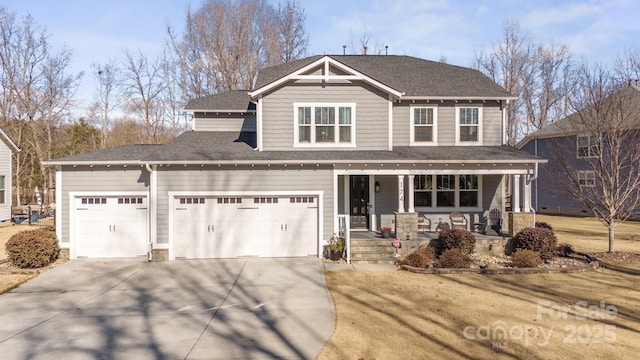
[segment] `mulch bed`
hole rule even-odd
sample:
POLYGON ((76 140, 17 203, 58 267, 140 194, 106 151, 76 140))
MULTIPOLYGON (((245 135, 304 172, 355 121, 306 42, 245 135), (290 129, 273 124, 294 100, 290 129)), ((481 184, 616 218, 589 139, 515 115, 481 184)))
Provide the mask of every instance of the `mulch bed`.
POLYGON ((0 275, 25 274, 39 274, 46 271, 51 269, 58 265, 69 260, 63 259, 59 259, 54 262, 44 267, 32 269, 26 268, 21 268, 11 265, 9 261, 0 262, 0 275))

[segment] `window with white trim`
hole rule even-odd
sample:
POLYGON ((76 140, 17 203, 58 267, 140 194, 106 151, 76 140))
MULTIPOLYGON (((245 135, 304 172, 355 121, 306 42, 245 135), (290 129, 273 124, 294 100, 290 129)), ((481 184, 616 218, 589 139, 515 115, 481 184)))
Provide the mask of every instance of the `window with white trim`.
POLYGON ((414 180, 414 203, 416 207, 451 208, 478 208, 480 205, 480 184, 481 178, 477 175, 417 175, 414 180))
POLYGON ((460 145, 471 144, 479 144, 482 140, 482 108, 475 106, 473 107, 456 107, 456 144, 460 145))
POLYGON ((295 145, 345 146, 355 145, 355 104, 351 103, 311 104, 301 104, 294 104, 295 131, 294 139, 295 145))
POLYGON ((582 136, 577 136, 577 158, 585 158, 596 157, 599 151, 599 140, 597 137, 590 135, 586 135, 582 136))
POLYGON ((583 171, 578 171, 578 182, 580 187, 594 187, 595 185, 595 172, 591 170, 587 170, 583 171))
POLYGON ((6 191, 5 186, 5 175, 0 175, 0 204, 5 204, 5 196, 6 191))
POLYGON ((415 106, 410 109, 411 117, 411 128, 410 126, 411 145, 435 145, 437 140, 437 134, 436 130, 437 122, 437 107, 433 106, 415 106))

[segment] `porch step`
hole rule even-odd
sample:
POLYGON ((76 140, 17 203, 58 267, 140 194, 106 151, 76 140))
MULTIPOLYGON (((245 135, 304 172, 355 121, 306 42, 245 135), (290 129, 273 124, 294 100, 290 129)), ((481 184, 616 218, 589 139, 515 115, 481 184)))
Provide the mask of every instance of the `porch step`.
POLYGON ((383 239, 377 240, 369 239, 363 240, 360 239, 356 240, 351 240, 351 259, 352 263, 369 264, 391 264, 395 263, 395 248, 391 244, 392 239, 383 239))

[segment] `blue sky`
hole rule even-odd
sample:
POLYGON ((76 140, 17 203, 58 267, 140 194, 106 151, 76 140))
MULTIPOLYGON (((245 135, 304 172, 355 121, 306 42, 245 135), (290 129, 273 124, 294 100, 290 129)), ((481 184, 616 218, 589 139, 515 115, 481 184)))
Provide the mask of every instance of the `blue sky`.
MULTIPOLYGON (((538 42, 567 45, 576 58, 610 64, 617 55, 629 47, 640 48, 640 22, 636 19, 640 11, 640 0, 595 0, 589 1, 535 0, 298 0, 307 13, 307 27, 310 37, 310 54, 341 54, 343 44, 356 43, 365 31, 371 35, 370 46, 389 46, 389 53, 408 55, 434 60, 445 57, 449 63, 469 67, 473 60, 474 52, 488 48, 500 38, 504 21, 508 19, 515 21, 538 42)), ((72 71, 85 71, 78 97, 82 103, 91 98, 94 88, 90 65, 114 58, 121 59, 124 48, 152 54, 159 52, 166 38, 166 23, 178 29, 182 29, 186 7, 198 8, 202 0, 181 1, 173 0, 115 0, 105 1, 83 0, 4 0, 1 5, 20 16, 31 14, 37 24, 45 28, 55 50, 65 46, 73 52, 72 71)), ((278 0, 267 0, 277 6, 278 0)))

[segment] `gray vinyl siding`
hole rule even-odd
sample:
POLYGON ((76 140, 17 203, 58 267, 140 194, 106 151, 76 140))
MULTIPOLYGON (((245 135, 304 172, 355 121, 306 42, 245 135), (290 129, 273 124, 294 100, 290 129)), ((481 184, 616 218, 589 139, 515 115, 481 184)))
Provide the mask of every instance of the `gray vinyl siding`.
POLYGON ((538 179, 533 183, 532 192, 532 205, 538 212, 545 213, 553 213, 571 215, 586 215, 591 212, 582 204, 574 199, 567 191, 564 184, 560 183, 561 176, 555 166, 553 157, 551 152, 562 152, 567 159, 572 162, 575 169, 584 168, 581 164, 582 160, 577 159, 576 140, 575 136, 568 137, 537 139, 530 140, 522 149, 532 154, 536 154, 540 157, 548 159, 548 163, 539 165, 538 179))
POLYGON ((483 110, 483 145, 488 146, 502 145, 502 112, 498 103, 489 102, 483 103, 457 104, 453 101, 437 102, 432 101, 428 103, 425 101, 404 101, 393 105, 393 140, 394 146, 410 146, 411 113, 410 112, 412 107, 426 106, 435 106, 437 109, 437 125, 436 129, 437 137, 437 145, 442 146, 450 146, 455 145, 456 139, 455 139, 457 119, 456 118, 456 104, 460 107, 465 106, 480 106, 483 110))
POLYGON ((197 113, 193 120, 193 129, 196 131, 203 131, 238 132, 242 131, 247 132, 256 132, 256 119, 255 115, 225 114, 219 114, 201 115, 197 113))
POLYGON ((234 170, 224 169, 220 170, 202 169, 183 169, 172 168, 160 168, 157 172, 157 243, 162 244, 168 243, 169 237, 169 192, 178 191, 205 191, 209 192, 224 191, 252 192, 261 193, 272 191, 284 192, 295 191, 323 192, 323 222, 322 227, 324 239, 319 240, 327 240, 334 231, 333 204, 333 171, 328 169, 304 170, 265 169, 241 170, 243 169, 234 170))
POLYGON ((137 166, 135 167, 131 166, 125 169, 121 167, 116 168, 96 167, 91 168, 87 167, 76 167, 76 168, 65 166, 62 172, 62 215, 62 221, 61 242, 69 243, 69 215, 73 208, 69 202, 69 192, 134 192, 149 191, 149 173, 142 167, 137 166))
POLYGON ((0 175, 5 176, 4 193, 4 203, 0 203, 0 221, 6 221, 11 219, 12 191, 12 153, 10 148, 2 141, 0 141, 0 175))
POLYGON ((487 101, 483 106, 483 145, 488 146, 497 146, 502 145, 503 134, 502 119, 502 111, 499 103, 492 101, 487 101))
MULTIPOLYGON (((264 150, 299 150, 304 151, 333 149, 329 147, 314 147, 294 148, 294 103, 355 103, 356 145, 358 150, 388 150, 388 132, 389 110, 388 95, 362 82, 346 83, 330 82, 325 84, 317 83, 291 83, 268 94, 262 100, 262 137, 264 150)), ((339 150, 346 150, 354 148, 335 147, 339 150)))

